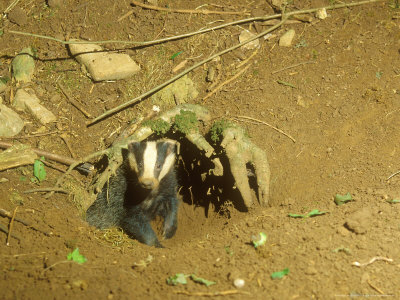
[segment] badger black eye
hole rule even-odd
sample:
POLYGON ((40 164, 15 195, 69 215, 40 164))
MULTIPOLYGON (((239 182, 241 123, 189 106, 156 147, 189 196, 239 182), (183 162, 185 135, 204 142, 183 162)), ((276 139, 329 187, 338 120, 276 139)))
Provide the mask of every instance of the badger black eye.
POLYGON ((157 163, 159 164, 156 164, 156 168, 159 169, 161 169, 161 164, 157 163))

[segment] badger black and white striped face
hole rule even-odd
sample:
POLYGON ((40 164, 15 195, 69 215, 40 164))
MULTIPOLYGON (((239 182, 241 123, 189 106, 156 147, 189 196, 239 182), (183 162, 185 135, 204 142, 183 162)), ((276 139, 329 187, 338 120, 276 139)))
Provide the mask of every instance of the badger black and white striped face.
POLYGON ((132 143, 128 146, 129 153, 128 157, 130 166, 137 173, 139 181, 143 188, 150 189, 154 189, 158 187, 160 181, 174 168, 176 143, 174 141, 166 140, 164 141, 136 142, 132 143))

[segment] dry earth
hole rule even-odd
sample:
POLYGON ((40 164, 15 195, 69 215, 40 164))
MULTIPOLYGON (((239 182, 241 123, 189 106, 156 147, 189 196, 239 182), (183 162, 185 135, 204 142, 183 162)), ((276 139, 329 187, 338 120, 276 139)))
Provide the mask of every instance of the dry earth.
MULTIPOLYGON (((32 165, 0 172, 0 178, 8 179, 0 185, 0 207, 11 212, 18 206, 16 215, 41 231, 14 221, 12 232, 21 239, 12 238, 6 247, 7 235, 0 232, 0 299, 182 299, 216 295, 226 299, 336 299, 378 297, 399 299, 400 235, 399 204, 387 202, 400 197, 400 176, 388 177, 399 170, 400 108, 400 27, 399 10, 390 6, 391 2, 382 2, 328 11, 328 18, 305 23, 287 24, 274 31, 269 39, 260 38, 260 50, 248 61, 249 69, 204 102, 210 83, 206 81, 208 68, 215 67, 222 83, 237 74, 241 62, 251 56, 254 50, 236 50, 189 73, 199 93, 193 103, 204 103, 216 117, 231 118, 240 115, 268 122, 292 136, 296 142, 267 126, 256 122, 240 122, 247 130, 253 142, 267 152, 271 168, 271 207, 261 207, 256 204, 246 213, 234 208, 241 200, 234 192, 208 207, 206 193, 197 192, 191 197, 187 185, 182 188, 178 231, 174 238, 163 242, 166 248, 156 249, 122 238, 118 231, 98 232, 85 222, 70 196, 59 194, 46 199, 41 193, 23 194, 25 190, 39 187, 31 181, 32 165), (169 286, 166 279, 178 273, 193 274, 217 283, 208 287, 190 280, 186 285, 169 286), (278 37, 289 29, 297 31, 294 42, 290 48, 278 47, 278 37), (87 259, 87 263, 66 262, 67 254, 77 247, 87 259), (268 235, 266 244, 256 249, 251 244, 251 236, 263 231, 268 235), (301 219, 288 217, 289 213, 305 214, 314 209, 328 212, 324 215, 301 219), (338 207, 333 196, 350 192, 354 200, 338 207), (289 273, 281 279, 271 279, 271 273, 289 268, 289 273), (364 266, 354 266, 353 262, 366 263, 375 257, 387 258, 364 266), (237 277, 245 280, 244 288, 236 288, 232 283, 237 277)), ((105 49, 127 52, 143 69, 129 80, 93 83, 85 74, 64 45, 55 41, 8 33, 13 30, 61 38, 78 38, 90 40, 130 40, 143 41, 172 36, 247 17, 243 16, 168 13, 131 6, 129 1, 79 0, 50 1, 51 7, 41 0, 19 1, 16 7, 20 11, 1 21, 0 52, 0 75, 10 77, 9 69, 12 58, 24 47, 31 46, 37 50, 35 77, 31 85, 48 109, 57 115, 57 123, 44 128, 28 115, 20 114, 27 123, 24 130, 16 140, 50 152, 72 156, 59 134, 65 132, 75 155, 82 157, 96 150, 104 149, 130 120, 147 113, 153 104, 150 98, 90 127, 85 126, 87 119, 69 103, 59 89, 59 83, 94 116, 137 96, 172 77, 172 69, 187 58, 187 67, 238 42, 238 37, 243 28, 258 33, 269 27, 261 22, 250 22, 175 41, 143 47, 130 48, 123 44, 107 43, 105 49), (49 134, 38 137, 25 137, 44 132, 49 134), (180 51, 180 55, 171 61, 171 56, 180 51), (133 13, 119 21, 129 10, 133 13)), ((191 9, 208 4, 207 10, 249 11, 252 16, 269 15, 275 13, 264 0, 247 1, 159 0, 158 6, 191 9)), ((329 5, 336 1, 293 1, 288 11, 329 5)), ((47 167, 48 176, 40 187, 51 187, 61 172, 47 167)), ((8 106, 17 86, 9 81, 7 90, 0 95, 8 106)), ((0 1, 1 12, 13 1, 0 1)), ((76 173, 84 186, 90 180, 76 173)), ((0 218, 0 224, 8 226, 9 218, 0 218)))

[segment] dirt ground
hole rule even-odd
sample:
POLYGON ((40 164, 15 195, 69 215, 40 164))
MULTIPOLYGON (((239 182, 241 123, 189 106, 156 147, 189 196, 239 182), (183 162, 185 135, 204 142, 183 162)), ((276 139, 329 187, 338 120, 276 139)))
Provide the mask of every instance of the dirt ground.
MULTIPOLYGON (((182 299, 214 296, 225 299, 337 299, 377 297, 399 299, 400 237, 399 205, 392 201, 400 199, 400 176, 389 177, 399 171, 400 109, 400 11, 388 1, 329 11, 327 19, 287 24, 274 31, 267 39, 261 38, 259 51, 237 49, 188 73, 200 95, 190 102, 205 105, 217 119, 245 116, 271 124, 293 137, 296 141, 257 121, 237 122, 246 129, 252 141, 267 153, 271 169, 270 207, 262 207, 256 202, 247 213, 235 208, 241 200, 235 192, 208 207, 206 193, 197 192, 191 195, 189 185, 182 186, 177 235, 163 242, 165 248, 161 249, 147 246, 126 238, 118 230, 98 231, 84 221, 71 196, 60 193, 46 199, 43 193, 24 194, 25 190, 41 187, 52 187, 61 173, 47 166, 47 179, 40 184, 31 182, 32 165, 0 172, 0 208, 13 212, 18 205, 16 216, 34 226, 26 226, 14 220, 12 231, 19 239, 12 238, 6 246, 6 233, 0 232, 0 299, 182 299), (192 274, 217 283, 208 287, 189 278, 186 285, 169 286, 166 279, 179 273, 192 274), (238 65, 254 54, 247 63, 249 69, 206 100, 203 99, 214 82, 221 83, 231 78, 245 67, 238 65), (291 47, 279 47, 278 38, 289 29, 295 29, 296 35, 291 47), (88 259, 83 265, 67 260, 67 256, 75 247, 88 259), (251 242, 251 236, 266 232, 266 244, 255 249, 251 242), (350 193, 354 200, 339 206, 334 203, 334 195, 350 193), (315 209, 328 213, 310 218, 292 218, 287 214, 305 214, 315 209), (281 279, 272 279, 270 274, 287 268, 290 272, 281 279), (217 69, 215 82, 206 81, 209 68, 217 69), (233 285, 235 279, 243 279, 245 284, 241 289, 233 285)), ((107 147, 128 122, 148 113, 153 104, 151 97, 87 128, 85 116, 68 102, 60 90, 58 82, 94 116, 133 98, 174 76, 172 69, 186 59, 186 68, 237 43, 240 32, 245 28, 257 34, 271 26, 262 22, 249 22, 178 40, 144 47, 107 43, 103 47, 128 53, 141 67, 141 71, 129 79, 110 82, 93 82, 61 43, 37 37, 10 34, 8 29, 64 39, 68 37, 89 40, 126 40, 145 41, 182 34, 244 18, 275 14, 265 0, 246 1, 158 0, 159 7, 194 9, 201 6, 210 10, 248 12, 250 15, 186 14, 149 10, 130 5, 130 1, 80 0, 49 1, 50 7, 42 0, 19 1, 15 9, 20 10, 1 21, 0 52, 0 76, 10 77, 10 61, 24 47, 33 46, 37 52, 35 75, 31 86, 47 108, 57 115, 57 123, 44 127, 25 113, 20 116, 27 122, 24 130, 14 139, 1 140, 25 143, 47 151, 72 156, 60 134, 65 133, 75 155, 81 157, 107 147), (133 13, 118 20, 129 11, 133 13)), ((336 1, 311 0, 290 2, 287 11, 330 5, 336 1)), ((17 86, 10 81, 5 92, 0 95, 8 106, 17 86)), ((91 180, 75 172, 83 187, 91 180)), ((4 11, 12 1, 0 1, 0 11, 4 11)), ((9 218, 0 218, 0 223, 7 227, 10 222, 9 218)))

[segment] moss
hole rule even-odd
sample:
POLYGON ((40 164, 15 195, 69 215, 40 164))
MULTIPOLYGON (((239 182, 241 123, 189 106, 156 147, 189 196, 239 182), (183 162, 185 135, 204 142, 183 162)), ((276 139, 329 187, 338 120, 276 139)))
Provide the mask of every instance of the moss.
POLYGON ((215 143, 218 141, 219 141, 223 131, 227 128, 232 126, 234 125, 230 122, 226 120, 222 119, 215 122, 214 123, 210 130, 210 136, 211 140, 215 143))
POLYGON ((154 120, 148 120, 143 123, 144 126, 146 126, 150 127, 152 131, 158 135, 163 135, 168 132, 171 126, 169 123, 161 119, 156 119, 154 120))
POLYGON ((199 122, 195 113, 191 111, 187 111, 181 110, 179 114, 175 116, 174 129, 181 132, 186 135, 187 134, 195 132, 198 132, 199 128, 198 129, 199 123, 199 122))

